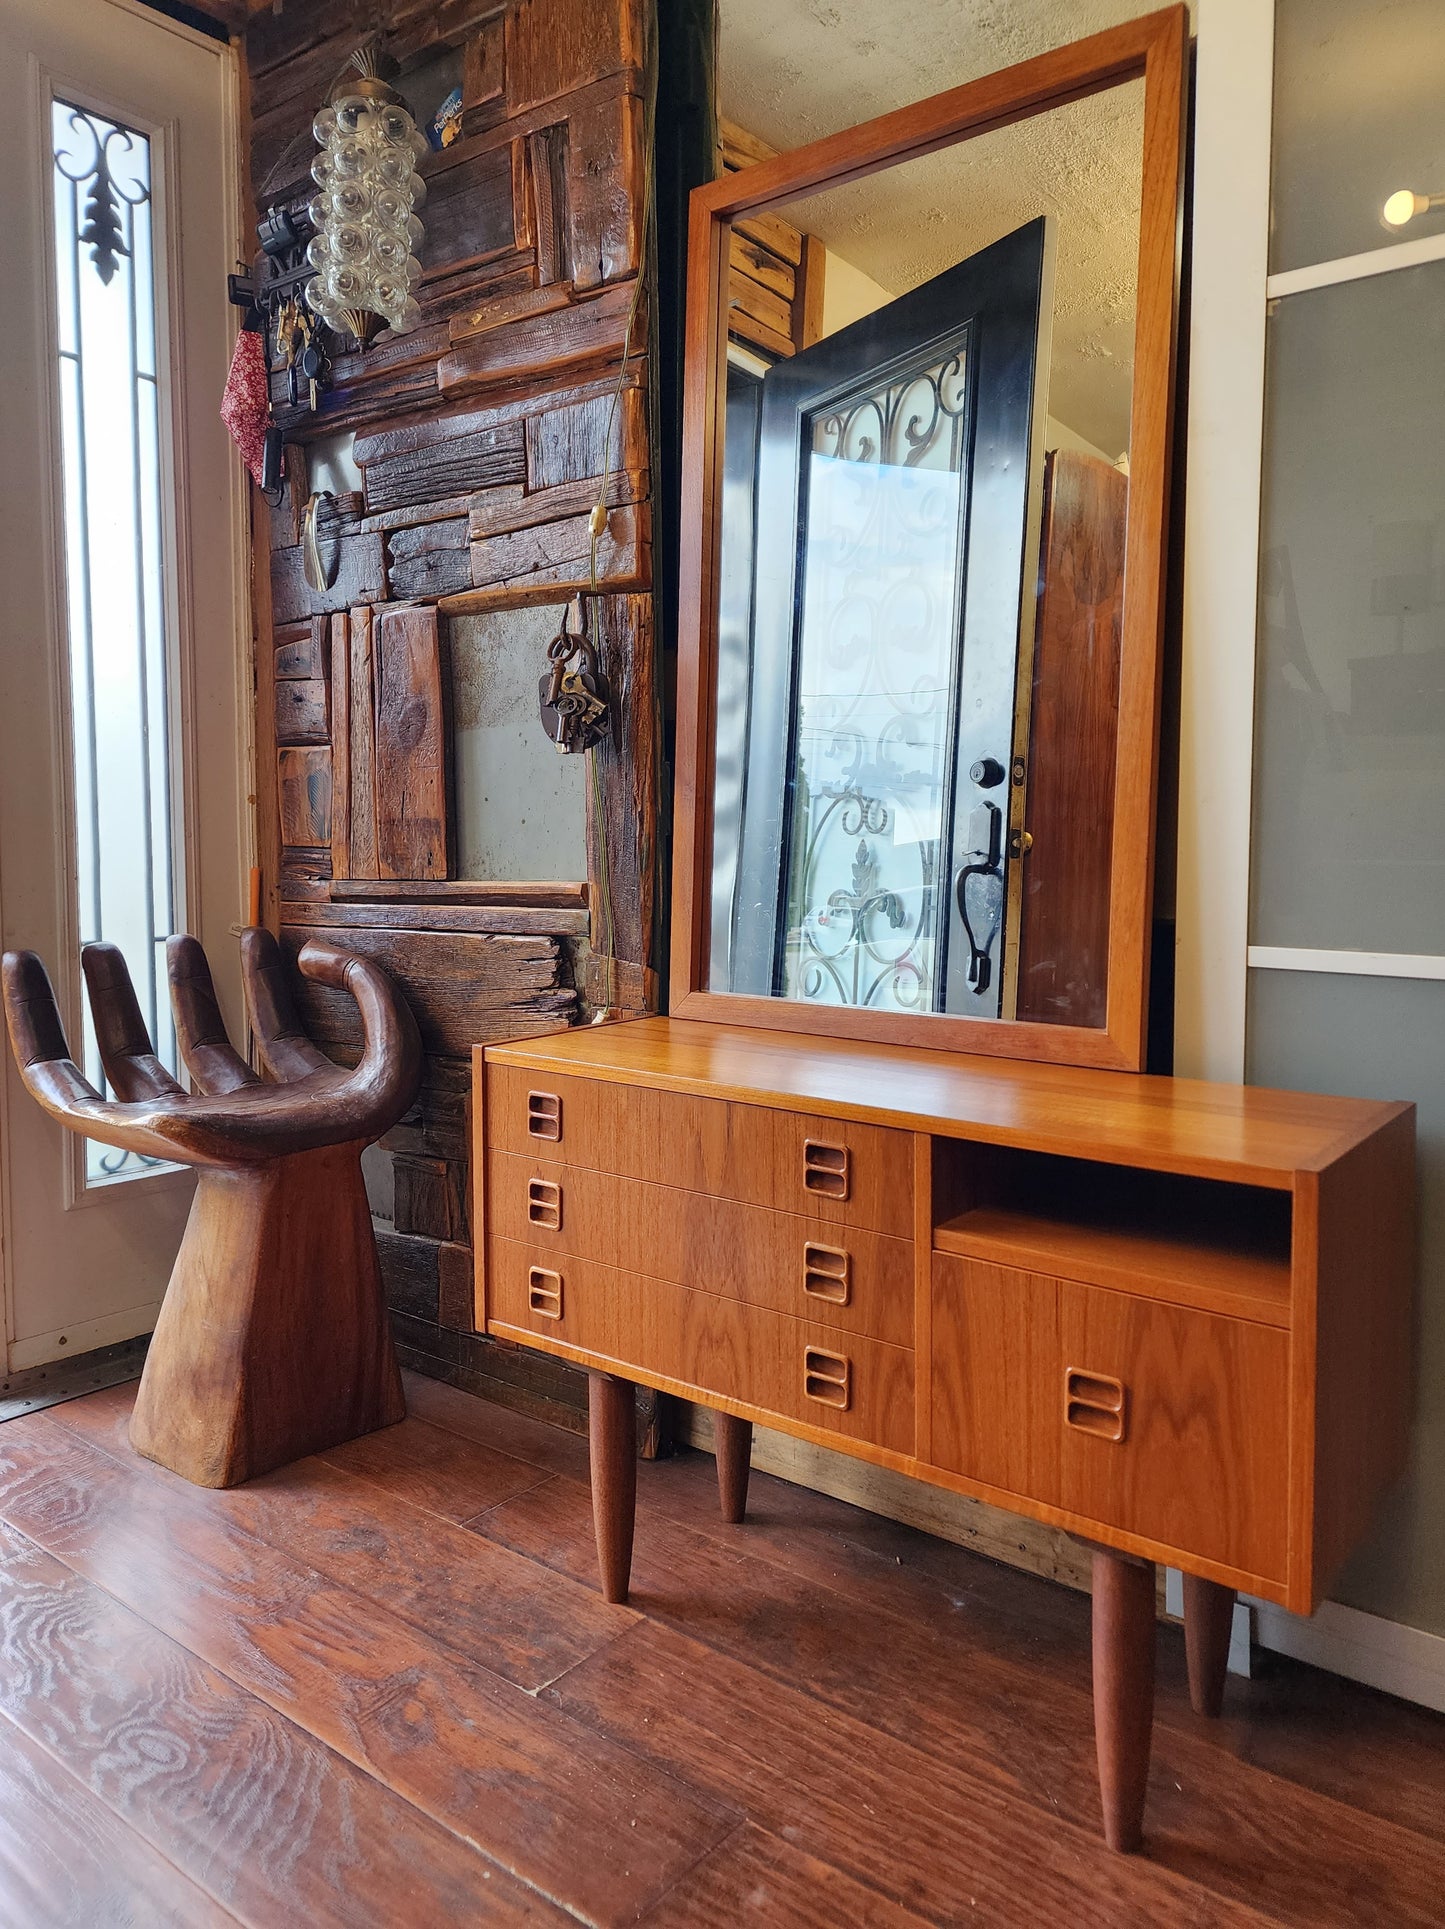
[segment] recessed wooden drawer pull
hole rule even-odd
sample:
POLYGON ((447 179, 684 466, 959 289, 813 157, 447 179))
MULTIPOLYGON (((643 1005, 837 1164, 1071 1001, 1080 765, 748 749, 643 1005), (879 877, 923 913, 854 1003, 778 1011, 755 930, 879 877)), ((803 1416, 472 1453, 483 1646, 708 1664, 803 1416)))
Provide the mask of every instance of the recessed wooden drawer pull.
POLYGON ((804 1353, 804 1389, 806 1397, 840 1410, 847 1410, 851 1400, 851 1362, 846 1358, 815 1347, 806 1347, 804 1353))
POLYGON ((547 1230, 560 1230, 562 1222, 562 1188, 555 1182, 534 1177, 527 1184, 527 1216, 530 1223, 547 1230))
POLYGON ((803 1256, 803 1290, 808 1295, 842 1305, 849 1304, 851 1292, 851 1260, 848 1251, 806 1241, 803 1256))
POLYGON ((534 1266, 528 1270, 528 1304, 531 1311, 548 1318, 560 1320, 563 1315, 563 1278, 558 1272, 534 1266))
POLYGON ((850 1187, 850 1155, 847 1147, 809 1139, 804 1141, 804 1189, 835 1200, 847 1200, 850 1187))
POLYGON ((560 1141, 562 1136, 562 1106, 560 1097, 555 1094, 536 1091, 529 1091, 527 1105, 527 1129, 531 1136, 552 1141, 560 1141))
POLYGON ((1069 1368, 1065 1376, 1065 1419, 1068 1426, 1116 1443, 1124 1440, 1126 1428, 1127 1391, 1122 1382, 1109 1376, 1101 1376, 1069 1368))

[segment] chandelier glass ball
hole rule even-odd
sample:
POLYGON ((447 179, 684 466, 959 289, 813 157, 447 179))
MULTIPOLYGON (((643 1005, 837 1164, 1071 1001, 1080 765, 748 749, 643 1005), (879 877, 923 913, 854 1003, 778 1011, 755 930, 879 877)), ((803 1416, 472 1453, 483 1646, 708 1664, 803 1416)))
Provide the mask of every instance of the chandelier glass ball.
POLYGON ((350 332, 363 348, 381 322, 399 334, 417 326, 421 311, 412 291, 422 271, 417 255, 424 231, 416 212, 425 199, 425 185, 415 165, 430 149, 401 97, 376 76, 374 50, 366 48, 353 57, 358 72, 341 80, 312 125, 319 150, 311 169, 318 190, 308 209, 315 232, 306 254, 314 273, 305 294, 313 314, 333 330, 350 332))

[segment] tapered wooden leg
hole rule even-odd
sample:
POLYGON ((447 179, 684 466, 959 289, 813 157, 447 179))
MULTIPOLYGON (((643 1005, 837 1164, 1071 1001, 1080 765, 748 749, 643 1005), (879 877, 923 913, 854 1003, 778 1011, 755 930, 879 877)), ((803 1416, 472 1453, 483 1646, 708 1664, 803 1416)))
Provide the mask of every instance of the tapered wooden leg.
POLYGON ((713 1417, 714 1444, 722 1519, 734 1525, 743 1521, 746 1509, 753 1427, 752 1423, 715 1410, 713 1417))
POLYGON ((1096 1548, 1092 1562, 1092 1628, 1093 1684, 1098 1768, 1106 1839, 1110 1847, 1125 1853, 1139 1848, 1151 1750, 1155 1659, 1156 1584, 1154 1564, 1096 1548))
POLYGON ((1232 1630, 1235 1590, 1187 1573, 1182 1576, 1186 1649, 1191 1705, 1197 1714, 1216 1718, 1221 1712, 1232 1630))
POLYGON ((634 1532, 636 1489, 636 1409, 633 1383, 602 1372, 589 1373, 589 1432, 591 1484, 596 1542, 603 1598, 612 1603, 627 1602, 634 1532))

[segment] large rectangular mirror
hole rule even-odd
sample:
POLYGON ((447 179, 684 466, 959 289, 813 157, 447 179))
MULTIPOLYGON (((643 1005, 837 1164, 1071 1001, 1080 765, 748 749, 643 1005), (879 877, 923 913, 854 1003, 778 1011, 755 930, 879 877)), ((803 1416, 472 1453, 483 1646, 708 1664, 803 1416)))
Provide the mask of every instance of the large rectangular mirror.
POLYGON ((1177 7, 805 147, 742 167, 694 195, 690 252, 678 820, 672 1008, 683 1015, 1125 1067, 1141 1063, 1154 804, 1186 20, 1177 7))

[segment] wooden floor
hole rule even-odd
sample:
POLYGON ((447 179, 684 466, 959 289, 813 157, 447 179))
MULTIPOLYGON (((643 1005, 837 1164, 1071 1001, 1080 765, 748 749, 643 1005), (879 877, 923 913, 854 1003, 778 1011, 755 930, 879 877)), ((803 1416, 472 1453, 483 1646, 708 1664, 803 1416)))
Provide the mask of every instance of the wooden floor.
POLYGON ((1222 1723, 1191 1716, 1178 1635, 1161 1629, 1159 1706, 1145 1855, 1113 1858, 1098 1840, 1084 1598, 832 1501, 755 1475, 751 1521, 735 1529, 717 1520, 711 1459, 694 1453, 641 1469, 634 1607, 607 1607, 596 1593, 583 1442, 427 1381, 411 1380, 405 1424, 231 1493, 199 1492, 132 1455, 123 1431, 134 1388, 113 1388, 0 1426, 0 1921, 20 1925, 563 1923, 839 1928, 919 1924, 1401 1924, 1445 1921, 1445 1721, 1288 1663, 1253 1684, 1231 1681, 1222 1723))

